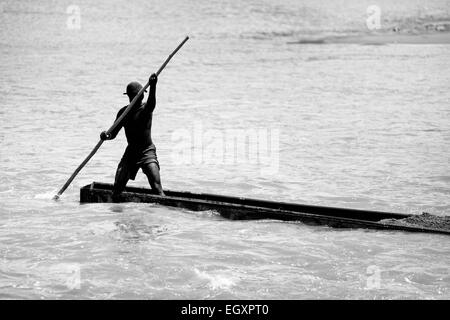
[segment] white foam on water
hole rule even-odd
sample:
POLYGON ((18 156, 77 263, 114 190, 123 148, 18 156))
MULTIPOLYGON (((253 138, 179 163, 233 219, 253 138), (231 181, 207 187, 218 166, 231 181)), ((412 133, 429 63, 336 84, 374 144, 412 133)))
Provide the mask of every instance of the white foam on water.
POLYGON ((208 286, 213 290, 221 289, 224 290, 228 290, 237 283, 238 279, 235 277, 229 275, 224 273, 216 274, 209 274, 205 272, 201 271, 197 269, 194 269, 198 277, 204 280, 208 280, 208 286))
POLYGON ((34 197, 34 199, 40 199, 42 200, 53 199, 57 192, 57 190, 52 190, 44 193, 36 194, 34 197))
POLYGON ((50 266, 48 275, 51 275, 51 280, 55 281, 59 284, 64 285, 70 290, 75 289, 80 289, 81 281, 81 266, 76 263, 61 263, 50 266))

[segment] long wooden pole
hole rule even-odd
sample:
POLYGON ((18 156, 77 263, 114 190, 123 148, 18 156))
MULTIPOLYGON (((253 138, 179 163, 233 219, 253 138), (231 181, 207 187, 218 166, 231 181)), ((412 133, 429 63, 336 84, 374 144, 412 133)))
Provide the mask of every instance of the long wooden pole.
MULTIPOLYGON (((84 160, 77 168, 63 186, 53 198, 54 200, 58 200, 62 194, 67 188, 81 170, 98 150, 104 141, 100 139, 100 140, 94 148, 84 160)), ((124 111, 121 115, 108 130, 106 133, 109 134, 121 124, 121 122, 130 111, 136 102, 139 98, 150 85, 149 80, 145 86, 141 89, 124 111)), ((159 77, 159 75, 169 62, 171 59, 190 37, 187 36, 178 46, 168 57, 155 74, 159 77)))

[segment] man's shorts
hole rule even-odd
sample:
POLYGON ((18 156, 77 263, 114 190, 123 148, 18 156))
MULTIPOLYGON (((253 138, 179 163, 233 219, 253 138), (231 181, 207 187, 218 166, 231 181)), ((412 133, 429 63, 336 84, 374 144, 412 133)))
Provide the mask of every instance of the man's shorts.
POLYGON ((128 145, 123 156, 119 164, 119 168, 122 170, 127 170, 129 179, 134 180, 139 169, 139 168, 143 168, 147 166, 151 163, 156 163, 159 169, 160 168, 156 153, 156 148, 153 144, 147 148, 143 150, 135 150, 128 145))

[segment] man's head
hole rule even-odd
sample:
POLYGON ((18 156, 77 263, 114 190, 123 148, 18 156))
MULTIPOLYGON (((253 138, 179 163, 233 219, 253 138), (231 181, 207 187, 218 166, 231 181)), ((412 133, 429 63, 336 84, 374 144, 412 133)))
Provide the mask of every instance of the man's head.
MULTIPOLYGON (((143 87, 142 86, 139 82, 132 82, 128 84, 126 88, 126 93, 125 91, 124 95, 128 95, 130 103, 133 99, 139 92, 143 87)), ((141 103, 145 95, 142 94, 138 100, 140 100, 141 103)), ((147 92, 146 90, 143 92, 147 92)))

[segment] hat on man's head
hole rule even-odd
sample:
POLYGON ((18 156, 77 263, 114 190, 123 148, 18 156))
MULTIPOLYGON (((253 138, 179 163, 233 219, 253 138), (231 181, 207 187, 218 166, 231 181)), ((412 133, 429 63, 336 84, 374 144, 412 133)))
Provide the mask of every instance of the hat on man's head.
MULTIPOLYGON (((128 84, 126 88, 126 92, 122 94, 126 95, 131 96, 136 96, 143 87, 139 82, 132 82, 128 84)), ((144 90, 144 92, 147 92, 147 90, 144 90)))

